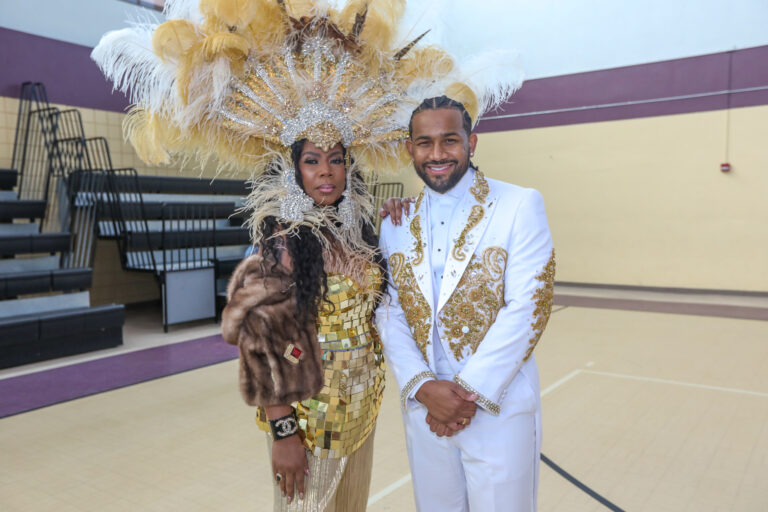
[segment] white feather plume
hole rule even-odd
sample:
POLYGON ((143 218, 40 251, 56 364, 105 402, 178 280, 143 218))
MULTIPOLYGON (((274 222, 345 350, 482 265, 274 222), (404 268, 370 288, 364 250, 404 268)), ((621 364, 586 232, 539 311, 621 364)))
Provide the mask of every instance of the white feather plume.
POLYGON ((398 44, 403 46, 428 30, 427 34, 419 43, 419 47, 432 44, 440 46, 452 56, 457 65, 451 75, 438 82, 419 82, 412 84, 406 94, 415 99, 424 99, 445 93, 445 87, 453 81, 466 83, 478 97, 480 115, 501 105, 522 83, 524 75, 516 52, 517 42, 516 36, 508 30, 506 21, 514 14, 512 5, 507 0, 483 0, 481 5, 465 0, 408 0, 405 12, 398 28, 398 44))
POLYGON ((493 49, 468 58, 460 63, 459 70, 462 82, 467 83, 476 94, 479 100, 479 112, 481 116, 490 110, 498 108, 522 85, 524 75, 519 63, 519 54, 513 50, 503 49, 493 49))
POLYGON ((175 74, 173 68, 164 64, 152 51, 152 34, 156 26, 147 24, 138 24, 129 28, 109 32, 103 36, 100 42, 91 53, 91 58, 95 61, 107 78, 113 82, 113 89, 121 91, 128 96, 131 102, 147 107, 158 112, 168 111, 174 103, 175 91, 175 74))

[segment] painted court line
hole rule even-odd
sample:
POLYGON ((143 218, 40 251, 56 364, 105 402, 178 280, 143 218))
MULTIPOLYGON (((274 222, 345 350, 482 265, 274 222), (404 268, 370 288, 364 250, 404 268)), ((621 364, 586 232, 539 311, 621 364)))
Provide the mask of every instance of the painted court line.
POLYGON ((576 369, 567 375, 563 377, 549 386, 541 392, 541 396, 544 396, 567 382, 583 371, 579 369, 576 369))
POLYGON ((577 370, 583 373, 621 378, 625 379, 674 385, 725 392, 742 394, 754 396, 764 397, 768 398, 768 393, 716 386, 678 381, 657 378, 628 375, 608 372, 604 372, 589 370, 577 370))
POLYGON ((411 474, 409 473, 404 476, 395 482, 386 487, 374 495, 370 497, 366 506, 370 506, 379 501, 385 497, 401 487, 411 481, 411 474))

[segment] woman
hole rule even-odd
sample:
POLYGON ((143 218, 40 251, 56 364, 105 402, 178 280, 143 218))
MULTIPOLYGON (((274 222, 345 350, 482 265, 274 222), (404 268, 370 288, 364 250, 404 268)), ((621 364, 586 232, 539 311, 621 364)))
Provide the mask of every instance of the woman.
MULTIPOLYGON (((382 396, 385 374, 380 342, 371 320, 385 271, 381 258, 372 250, 354 254, 340 253, 341 246, 326 233, 322 241, 309 226, 303 226, 292 235, 264 237, 259 253, 243 261, 233 274, 228 291, 228 304, 223 313, 222 331, 227 342, 239 345, 241 364, 241 389, 247 403, 258 406, 258 426, 270 434, 271 463, 277 484, 274 510, 366 510, 372 463, 373 431, 382 396)), ((318 208, 339 208, 346 185, 345 149, 339 143, 327 151, 304 139, 292 145, 292 157, 297 183, 318 208)), ((280 232, 279 220, 271 216, 262 219, 262 233, 280 232)), ((369 223, 364 225, 362 239, 374 250, 377 242, 369 223)))

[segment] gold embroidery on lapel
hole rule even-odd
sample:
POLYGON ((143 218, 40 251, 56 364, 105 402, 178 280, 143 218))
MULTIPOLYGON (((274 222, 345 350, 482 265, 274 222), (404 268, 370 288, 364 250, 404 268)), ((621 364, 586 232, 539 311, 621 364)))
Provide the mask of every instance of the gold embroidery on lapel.
POLYGON ((394 281, 397 286, 399 299, 403 311, 417 345, 423 356, 428 363, 427 348, 431 327, 431 308, 422 294, 417 283, 410 264, 403 253, 398 252, 391 255, 388 259, 394 281))
POLYGON ((477 255, 473 256, 454 292, 443 309, 440 317, 452 351, 457 361, 461 361, 465 356, 473 354, 495 320, 499 310, 504 306, 504 274, 509 254, 501 247, 488 247, 483 251, 481 259, 477 255), (467 347, 471 348, 469 354, 464 354, 467 347))
POLYGON ((479 205, 474 205, 472 209, 467 222, 460 235, 456 240, 452 253, 454 258, 459 261, 463 261, 466 257, 464 253, 464 246, 466 243, 466 237, 469 233, 482 219, 484 215, 484 208, 479 205))
POLYGON ((475 182, 472 188, 470 188, 470 191, 477 201, 479 203, 483 203, 490 192, 490 188, 488 183, 484 176, 484 174, 477 169, 475 172, 475 182))
POLYGON ((420 265, 423 260, 424 253, 423 248, 423 243, 421 235, 421 231, 420 216, 418 215, 414 217, 410 224, 410 230, 415 239, 414 253, 415 253, 414 257, 412 261, 413 265, 416 266, 420 265))
POLYGON ((425 194, 423 189, 416 200, 414 209, 413 213, 415 214, 419 212, 421 204, 425 194))
POLYGON ((535 308, 532 315, 533 322, 530 324, 533 331, 532 336, 529 341, 529 347, 523 360, 528 361, 548 322, 550 316, 553 303, 554 293, 554 281, 556 264, 555 261, 555 251, 553 249, 549 260, 540 274, 534 278, 542 283, 536 290, 530 299, 535 302, 535 308))

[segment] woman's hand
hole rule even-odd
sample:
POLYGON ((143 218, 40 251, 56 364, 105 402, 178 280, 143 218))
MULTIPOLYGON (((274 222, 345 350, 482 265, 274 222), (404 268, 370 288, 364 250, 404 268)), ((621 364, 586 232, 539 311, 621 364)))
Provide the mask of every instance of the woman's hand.
POLYGON ((382 218, 390 217, 393 225, 398 226, 402 224, 402 213, 405 212, 405 215, 409 215, 411 204, 415 202, 415 199, 411 197, 407 198, 400 198, 394 197, 388 199, 383 203, 379 213, 382 218))
POLYGON ((305 490, 305 476, 309 474, 306 451, 298 434, 290 437, 274 441, 272 449, 272 466, 274 474, 283 496, 287 498, 287 502, 291 504, 296 491, 299 499, 303 499, 305 490))
MULTIPOLYGON (((297 434, 273 442, 272 451, 272 470, 277 484, 280 488, 283 496, 287 498, 289 504, 297 491, 299 499, 303 499, 305 489, 304 484, 305 476, 309 474, 306 452, 299 435, 297 434)), ((293 414, 293 408, 289 405, 272 405, 264 408, 268 419, 273 420, 293 414)))

